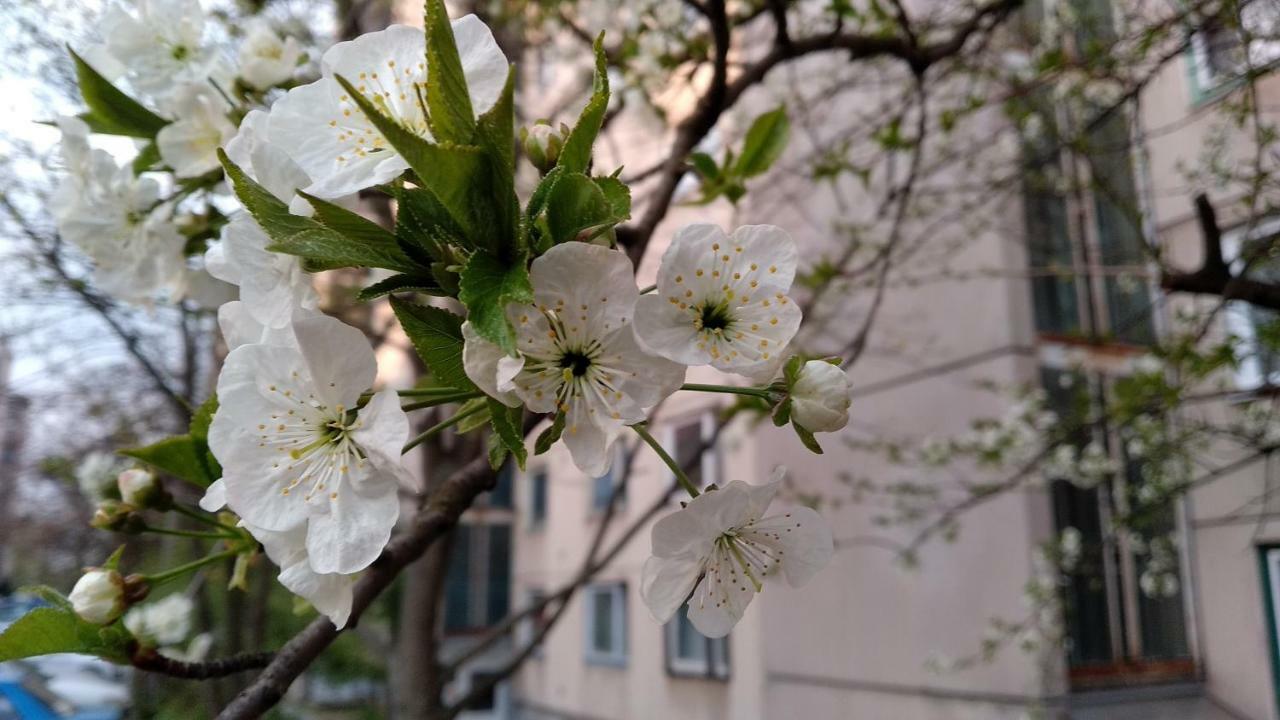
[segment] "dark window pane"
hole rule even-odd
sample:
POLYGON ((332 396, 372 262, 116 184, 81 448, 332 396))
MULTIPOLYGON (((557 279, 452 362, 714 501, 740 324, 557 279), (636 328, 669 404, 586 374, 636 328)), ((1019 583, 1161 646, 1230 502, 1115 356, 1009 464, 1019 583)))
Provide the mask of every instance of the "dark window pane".
POLYGON ((541 470, 534 473, 530 479, 530 517, 532 522, 540 523, 545 520, 547 512, 548 476, 546 470, 541 470))
POLYGON ((688 606, 686 605, 676 614, 676 652, 678 657, 684 660, 696 660, 705 661, 707 648, 706 638, 697 631, 687 617, 688 606))
POLYGON ((511 585, 511 529, 509 525, 492 525, 487 527, 489 535, 486 619, 486 625, 492 625, 500 621, 509 614, 511 585))
POLYGON ((513 462, 509 461, 503 465, 498 474, 496 486, 488 495, 488 504, 493 507, 512 509, 512 493, 515 470, 513 462))
POLYGON ((592 507, 596 510, 600 510, 606 508, 612 495, 615 481, 613 467, 611 466, 609 470, 603 475, 593 479, 592 507))
POLYGON ((460 525, 452 533, 449 563, 446 576, 445 597, 445 631, 458 631, 471 627, 472 623, 469 616, 469 610, 472 604, 470 578, 470 550, 471 530, 470 526, 460 525))
POLYGON ((592 648, 602 654, 609 654, 614 649, 613 626, 613 609, 614 595, 610 590, 600 590, 593 593, 592 624, 592 648))
POLYGON ((706 479, 702 477, 702 462, 693 462, 701 447, 702 442, 701 421, 695 421, 678 427, 675 431, 675 449, 674 458, 679 466, 687 469, 687 475, 696 487, 703 487, 706 479))

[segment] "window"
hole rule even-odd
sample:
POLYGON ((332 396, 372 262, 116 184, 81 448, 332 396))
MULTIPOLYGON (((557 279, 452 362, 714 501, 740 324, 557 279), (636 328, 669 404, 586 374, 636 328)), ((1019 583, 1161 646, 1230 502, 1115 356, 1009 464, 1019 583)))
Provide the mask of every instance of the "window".
MULTIPOLYGON (((1063 480, 1053 480, 1050 488, 1056 529, 1075 528, 1082 538, 1080 558, 1062 591, 1068 638, 1068 663, 1073 686, 1082 688, 1131 683, 1136 679, 1166 680, 1191 676, 1194 670, 1187 638, 1184 601, 1180 587, 1156 597, 1142 591, 1140 583, 1150 557, 1136 550, 1176 531, 1174 506, 1154 508, 1143 513, 1144 521, 1133 533, 1108 533, 1104 530, 1118 510, 1137 500, 1131 493, 1142 470, 1141 463, 1125 457, 1119 438, 1104 428, 1084 431, 1071 441, 1078 446, 1097 441, 1119 458, 1122 472, 1093 488, 1084 488, 1063 480)), ((1042 381, 1054 410, 1069 423, 1087 415, 1091 397, 1106 391, 1106 378, 1047 368, 1042 370, 1042 381)))
POLYGON ((1248 71, 1250 64, 1256 69, 1265 67, 1280 58, 1280 43, 1276 39, 1280 24, 1280 15, 1272 2, 1250 2, 1241 7, 1238 16, 1225 12, 1202 20, 1192 36, 1189 60, 1192 66, 1193 90, 1200 94, 1209 92, 1236 79, 1248 71), (1246 35, 1248 50, 1246 54, 1246 35))
POLYGON ((529 496, 528 520, 530 529, 540 529, 545 523, 547 517, 549 472, 546 468, 539 468, 532 471, 529 477, 529 496))
POLYGON ((698 677, 724 680, 729 678, 728 638, 706 638, 697 631, 687 617, 688 607, 686 603, 665 626, 665 654, 668 673, 684 677, 698 677))
POLYGON ((464 632, 491 626, 506 617, 510 609, 511 565, 511 526, 506 523, 491 524, 461 524, 452 533, 449 562, 445 582, 445 632, 464 632))
MULTIPOLYGON (((592 489, 591 510, 596 511, 602 511, 607 508, 614 491, 615 485, 620 481, 619 472, 626 465, 625 461, 621 456, 621 450, 615 450, 613 460, 608 470, 602 475, 592 479, 592 489)), ((625 487, 618 500, 619 504, 625 502, 625 487)), ((614 448, 620 448, 622 444, 617 444, 614 448)))
POLYGON ((1272 666, 1273 692, 1278 704, 1280 701, 1280 546, 1272 545, 1259 546, 1260 573, 1268 630, 1268 641, 1272 666))
POLYGON ((626 664, 626 586, 621 583, 590 586, 585 593, 586 617, 586 659, 588 663, 621 666, 626 664))
POLYGON ((699 452, 702 452, 701 461, 687 471, 688 476, 695 486, 699 488, 718 482, 717 453, 714 447, 709 447, 703 452, 703 443, 710 439, 714 431, 714 418, 708 413, 694 419, 669 428, 666 446, 670 448, 674 459, 683 468, 687 468, 699 452))
POLYGON ((495 488, 487 493, 485 503, 489 507, 511 509, 513 505, 513 488, 516 471, 514 461, 508 460, 499 471, 495 488))
MULTIPOLYGON (((1244 302, 1234 301, 1227 304, 1225 323, 1228 331, 1241 340, 1243 356, 1236 372, 1236 385, 1242 389, 1254 389, 1264 385, 1280 385, 1280 313, 1244 302)), ((1246 274, 1249 278, 1267 282, 1280 282, 1280 262, 1269 258, 1280 243, 1280 218, 1273 218, 1257 224, 1248 240, 1242 240, 1242 232, 1237 230, 1224 233, 1222 243, 1224 256, 1235 274, 1244 270, 1243 248, 1268 252, 1268 260, 1254 262, 1246 274)))

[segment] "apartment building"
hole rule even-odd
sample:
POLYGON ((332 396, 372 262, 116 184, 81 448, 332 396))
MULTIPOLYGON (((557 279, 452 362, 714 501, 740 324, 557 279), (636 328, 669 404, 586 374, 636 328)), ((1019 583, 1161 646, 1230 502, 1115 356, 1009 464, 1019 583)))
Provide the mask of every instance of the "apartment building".
MULTIPOLYGON (((609 476, 585 478, 560 448, 535 459, 514 483, 512 607, 556 591, 577 573, 596 536, 616 481, 626 472, 625 493, 602 541, 605 547, 639 522, 639 534, 571 602, 564 616, 510 686, 512 706, 517 717, 746 719, 823 718, 986 719, 1023 717, 1221 720, 1280 718, 1276 611, 1280 606, 1280 526, 1269 502, 1255 503, 1266 482, 1260 463, 1198 488, 1161 520, 1179 539, 1178 591, 1152 598, 1140 588, 1146 558, 1131 545, 1142 540, 1102 532, 1139 463, 1129 461, 1115 432, 1101 427, 1089 439, 1103 444, 1125 471, 1104 485, 1088 490, 1049 477, 974 505, 961 519, 954 540, 925 543, 914 568, 868 538, 887 534, 875 521, 883 509, 854 498, 859 482, 902 480, 905 470, 879 455, 830 438, 825 456, 809 455, 786 427, 731 424, 701 461, 700 482, 764 482, 777 464, 790 469, 792 497, 818 498, 837 539, 836 558, 803 592, 777 585, 759 596, 727 639, 701 638, 681 616, 662 626, 651 618, 639 595, 640 568, 649 551, 646 513, 665 496, 670 474, 648 453, 623 451, 609 476), (1023 589, 1036 573, 1036 549, 1069 526, 1083 535, 1081 571, 1063 587, 1067 644, 1029 653, 1011 643, 965 670, 940 671, 929 659, 978 653, 995 619, 1017 624, 1028 617, 1023 589)), ((989 389, 1041 384, 1054 402, 1070 403, 1078 392, 1097 398, 1130 369, 1186 298, 1162 298, 1140 244, 1155 241, 1189 270, 1197 266, 1201 242, 1190 196, 1202 189, 1224 207, 1232 198, 1189 185, 1182 170, 1212 145, 1226 162, 1247 162, 1254 145, 1236 135, 1219 142, 1220 100, 1238 81, 1242 58, 1270 62, 1266 44, 1246 46, 1227 27, 1195 27, 1191 50, 1164 67, 1132 106, 1090 131, 1098 151, 1084 158, 1009 140, 991 115, 991 161, 1025 161, 1028 179, 1010 198, 992 200, 983 229, 948 251, 952 268, 1004 270, 977 282, 938 282, 888 291, 870 350, 858 361, 848 439, 948 437, 963 433, 975 417, 1001 417, 1013 400, 989 389), (1087 193, 1063 193, 1053 174, 1098 179, 1087 193)), ((736 210, 716 207, 709 218, 726 226, 764 221, 790 228, 808 259, 831 247, 821 228, 859 201, 817 188, 791 196, 779 184, 736 210)), ((712 430, 721 400, 682 393, 665 405, 655 426, 674 456, 685 458, 712 430)), ((1251 224, 1229 214, 1222 218, 1230 249, 1280 231, 1280 222, 1251 224)), ((1232 379, 1242 389, 1279 378, 1265 357, 1232 379)), ((617 161, 662 151, 640 123, 617 161)), ((1249 308, 1230 308, 1223 323, 1243 335, 1264 318, 1249 308)), ((772 82, 824 82, 820 60, 772 82)), ((788 156, 831 140, 820 132, 794 137, 788 156)), ((681 208, 660 230, 660 240, 685 221, 709 216, 681 208)), ((1078 13, 1106 18, 1112 11, 1103 0, 1080 0, 1078 13)), ((944 488, 958 478, 931 470, 914 479, 944 488)), ((653 273, 659 245, 640 269, 641 285, 653 273)), ((1280 91, 1274 78, 1261 83, 1264 99, 1280 91)), ((1079 32, 1110 33, 1108 23, 1094 23, 1079 32)), ((856 325, 857 305, 836 321, 856 325)))

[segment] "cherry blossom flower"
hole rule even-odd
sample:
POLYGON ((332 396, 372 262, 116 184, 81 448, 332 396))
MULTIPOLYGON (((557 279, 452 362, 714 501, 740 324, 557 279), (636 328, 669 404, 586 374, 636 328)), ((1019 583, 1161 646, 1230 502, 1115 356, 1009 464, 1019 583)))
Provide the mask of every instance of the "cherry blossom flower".
POLYGON ((184 641, 191 632, 193 606, 192 600, 180 593, 174 593, 158 601, 131 608, 124 618, 124 624, 131 634, 144 644, 153 647, 174 646, 184 641))
POLYGON ((302 48, 294 37, 282 38, 264 22, 255 22, 250 27, 238 51, 239 74, 246 84, 257 90, 265 90, 289 80, 293 75, 302 57, 302 48))
POLYGON ((207 83, 192 83, 177 91, 173 103, 174 121, 160 129, 156 137, 156 144, 161 158, 174 172, 177 178, 190 178, 199 177, 218 169, 220 165, 216 150, 235 135, 236 129, 227 116, 231 106, 207 83))
POLYGON ((663 256, 657 278, 657 292, 640 297, 636 307, 636 332, 641 345, 653 353, 688 366, 710 364, 718 369, 756 377, 771 375, 782 359, 783 351, 798 329, 802 312, 787 295, 797 268, 797 251, 789 235, 778 227, 764 225, 742 226, 729 237, 717 226, 697 223, 678 230, 663 256))
POLYGON ((97 69, 109 78, 122 74, 140 91, 158 99, 163 99, 176 88, 191 82, 204 82, 212 75, 219 59, 204 41, 204 13, 198 0, 138 0, 132 13, 121 4, 112 4, 103 15, 99 27, 104 41, 103 45, 90 51, 89 56, 97 61, 97 69))
POLYGON ((707 637, 724 637, 741 618, 752 598, 763 589, 765 580, 781 572, 791 587, 803 586, 832 558, 833 542, 829 528, 816 512, 802 506, 772 515, 764 515, 777 493, 781 475, 779 471, 771 482, 760 487, 735 480, 723 488, 710 490, 691 500, 686 507, 659 520, 652 529, 653 555, 644 563, 640 593, 656 619, 665 623, 688 599, 688 618, 697 630, 707 637))
MULTIPOLYGON (((219 279, 239 286, 244 307, 260 324, 280 329, 288 325, 295 308, 314 309, 319 302, 309 275, 304 272, 299 258, 266 250, 271 240, 248 213, 238 213, 224 226, 219 242, 206 251, 205 260, 209 273, 219 279)), ((229 158, 270 192, 283 201, 307 205, 296 193, 297 188, 310 182, 306 174, 278 148, 265 141, 267 114, 260 110, 253 110, 244 118, 239 131, 226 148, 229 158)))
MULTIPOLYGON (((329 617, 337 629, 342 629, 349 618, 353 599, 354 574, 328 573, 317 573, 311 567, 306 545, 306 529, 302 526, 285 532, 275 532, 251 525, 242 520, 240 524, 261 543, 268 557, 281 569, 278 578, 287 589, 306 600, 321 613, 329 617)), ((199 504, 205 511, 216 512, 226 505, 226 483, 220 479, 210 485, 199 504)))
POLYGON ((292 321, 292 333, 277 333, 265 342, 240 345, 228 354, 218 382, 219 407, 209 430, 209 447, 223 467, 227 505, 250 525, 278 533, 305 527, 305 544, 312 569, 319 573, 350 573, 364 568, 375 559, 388 540, 399 514, 398 483, 409 478, 399 459, 410 429, 394 390, 377 392, 363 407, 357 407, 362 393, 374 383, 377 361, 362 332, 324 314, 298 312, 292 321))
POLYGON ((185 274, 184 239, 168 217, 168 209, 160 203, 160 188, 154 179, 136 176, 128 165, 121 167, 104 151, 88 146, 88 125, 76 118, 61 118, 58 123, 63 132, 63 156, 68 172, 50 199, 50 207, 60 234, 87 254, 94 262, 96 283, 104 291, 128 302, 142 302, 165 292, 172 298, 180 295, 185 274))
POLYGON ((833 432, 841 429, 847 424, 851 387, 848 376, 840 367, 824 360, 810 360, 803 365, 794 383, 789 390, 791 420, 809 432, 833 432))
MULTIPOLYGON (((291 90, 271 107, 269 126, 269 139, 289 154, 314 182, 305 190, 321 198, 340 197, 395 178, 409 167, 403 158, 390 147, 334 77, 339 74, 373 99, 391 118, 425 138, 431 138, 420 96, 426 82, 425 37, 422 29, 397 25, 332 46, 321 58, 322 79, 291 90)), ((509 65, 487 26, 472 14, 453 21, 452 26, 475 113, 480 114, 494 106, 504 87, 509 65)))
POLYGON ((83 619, 94 624, 105 625, 114 622, 126 609, 124 581, 121 575, 115 570, 99 568, 91 568, 86 571, 77 582, 68 597, 74 612, 83 619))
POLYGON ((588 475, 599 476, 608 470, 612 445, 625 426, 645 420, 648 410, 679 387, 685 374, 683 366, 646 354, 637 343, 630 323, 638 294, 631 263, 622 252, 580 242, 569 242, 554 247, 531 264, 534 305, 510 304, 506 312, 517 332, 520 358, 506 358, 498 347, 479 337, 468 324, 464 324, 464 370, 482 389, 511 406, 523 404, 535 413, 566 413, 566 426, 562 436, 577 466, 588 475))

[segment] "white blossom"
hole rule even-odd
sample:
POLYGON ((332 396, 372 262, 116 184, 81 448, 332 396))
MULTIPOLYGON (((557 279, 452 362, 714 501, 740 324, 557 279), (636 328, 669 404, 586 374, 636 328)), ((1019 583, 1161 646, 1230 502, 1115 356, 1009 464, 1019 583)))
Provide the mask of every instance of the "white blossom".
POLYGON ((563 438, 577 466, 589 476, 601 476, 608 470, 611 447, 625 426, 645 420, 648 410, 677 389, 684 380, 684 367, 645 353, 637 343, 630 323, 638 294, 630 261, 623 252, 580 242, 567 242, 552 248, 533 262, 530 271, 535 303, 508 305, 507 315, 517 332, 518 358, 506 358, 498 347, 480 337, 468 323, 464 324, 464 367, 469 377, 486 392, 512 406, 522 403, 535 413, 565 413, 566 423, 563 438))
MULTIPOLYGON (((283 149, 313 179, 306 191, 321 198, 340 197, 395 178, 409 166, 387 143, 334 77, 339 74, 369 96, 390 117, 424 138, 432 138, 419 96, 426 86, 425 39, 422 29, 397 25, 332 46, 321 58, 322 78, 291 90, 272 106, 269 123, 269 140, 283 149)), ((475 113, 482 114, 494 106, 504 87, 509 65, 487 26, 472 14, 453 21, 452 26, 475 113)))
POLYGON ((85 620, 94 624, 105 625, 113 622, 125 611, 124 586, 123 578, 117 571, 99 568, 91 568, 86 571, 77 582, 68 597, 75 613, 85 620))
POLYGON ((111 453, 99 451, 94 451, 87 454, 81 461, 75 471, 75 479, 80 490, 86 499, 95 504, 105 498, 108 489, 116 484, 116 477, 121 470, 121 461, 118 456, 111 453))
POLYGON ((196 178, 221 168, 216 150, 234 136, 236 129, 228 117, 230 106, 208 83, 193 83, 177 90, 172 106, 175 120, 161 128, 156 137, 156 145, 161 158, 174 172, 177 178, 196 178))
POLYGON ((117 474, 117 485, 123 502, 138 507, 144 507, 158 489, 156 478, 150 471, 140 468, 132 468, 117 474))
POLYGON ((769 483, 759 487, 735 480, 722 489, 709 490, 690 501, 686 507, 659 520, 652 529, 652 554, 643 567, 641 594, 657 621, 666 623, 688 598, 688 619, 706 637, 724 637, 741 618, 752 598, 763 589, 765 580, 781 572, 792 587, 804 586, 831 558, 834 546, 829 528, 814 509, 800 507, 770 515, 765 514, 780 486, 780 473, 769 483))
POLYGON ((174 646, 185 641, 191 631, 194 605, 190 598, 180 593, 176 593, 167 596, 160 600, 131 608, 124 618, 124 624, 131 634, 141 642, 152 647, 163 647, 174 646))
POLYGON ((791 401, 791 420, 810 432, 833 432, 841 429, 848 423, 848 410, 851 403, 851 385, 847 374, 838 366, 823 360, 812 360, 805 363, 789 393, 791 401))
POLYGON ((264 22, 255 22, 250 27, 238 51, 239 74, 246 84, 257 90, 265 90, 289 80, 296 69, 302 56, 302 48, 294 37, 282 38, 264 22))
POLYGON ((801 310, 787 295, 796 271, 797 248, 786 232, 771 225, 740 226, 730 237, 715 225, 695 224, 679 229, 663 256, 657 279, 657 292, 642 296, 636 305, 636 332, 641 345, 653 353, 686 365, 710 364, 718 369, 750 376, 771 375, 800 324, 801 310))
POLYGON ((278 333, 266 342, 241 345, 228 354, 218 381, 219 407, 209 431, 209 447, 223 467, 227 505, 250 525, 277 533, 306 527, 305 543, 312 569, 319 573, 351 573, 372 563, 387 542, 399 514, 397 487, 408 476, 400 461, 400 452, 408 437, 409 424, 393 390, 380 391, 358 410, 361 393, 372 385, 377 371, 373 351, 360 331, 324 314, 298 312, 292 322, 292 334, 278 333))
POLYGON ((105 292, 127 301, 142 302, 166 291, 171 298, 180 295, 185 270, 184 239, 167 216, 168 210, 159 202, 160 188, 154 179, 136 176, 128 165, 118 167, 107 152, 88 146, 88 125, 76 118, 61 118, 58 123, 63 132, 63 156, 68 172, 50 199, 50 207, 61 236, 86 253, 94 262, 96 283, 105 292))
POLYGON ((213 74, 218 59, 204 40, 204 12, 197 0, 137 0, 132 13, 120 4, 111 4, 98 25, 105 43, 93 53, 95 57, 109 59, 111 66, 97 69, 109 76, 122 72, 136 89, 161 100, 175 88, 193 82, 204 82, 213 74))

